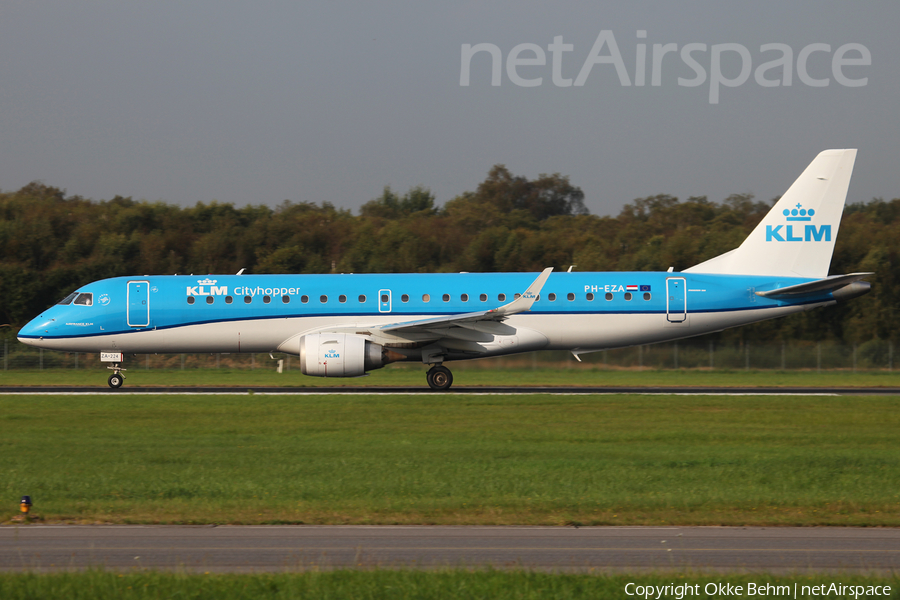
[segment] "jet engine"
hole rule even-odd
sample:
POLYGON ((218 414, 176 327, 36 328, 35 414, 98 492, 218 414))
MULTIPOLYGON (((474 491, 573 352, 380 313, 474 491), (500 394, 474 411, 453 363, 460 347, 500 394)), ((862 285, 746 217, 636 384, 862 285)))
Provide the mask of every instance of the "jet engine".
POLYGON ((367 340, 362 336, 343 333, 313 333, 301 337, 299 341, 299 351, 301 370, 304 375, 323 377, 350 377, 363 375, 368 371, 380 368, 390 363, 407 357, 367 340))

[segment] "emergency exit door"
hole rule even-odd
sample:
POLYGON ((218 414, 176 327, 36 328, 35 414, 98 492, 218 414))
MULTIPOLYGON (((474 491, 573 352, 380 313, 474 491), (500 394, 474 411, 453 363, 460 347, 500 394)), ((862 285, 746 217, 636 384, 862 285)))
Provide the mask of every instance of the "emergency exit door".
POLYGON ((668 278, 666 281, 667 295, 667 318, 669 322, 684 322, 686 319, 686 287, 684 278, 668 278))
POLYGON ((129 281, 127 285, 127 324, 131 327, 146 327, 150 325, 149 310, 149 281, 129 281))
POLYGON ((392 308, 392 297, 391 290, 387 289, 381 289, 378 294, 379 296, 379 312, 383 313, 387 313, 391 312, 392 308))

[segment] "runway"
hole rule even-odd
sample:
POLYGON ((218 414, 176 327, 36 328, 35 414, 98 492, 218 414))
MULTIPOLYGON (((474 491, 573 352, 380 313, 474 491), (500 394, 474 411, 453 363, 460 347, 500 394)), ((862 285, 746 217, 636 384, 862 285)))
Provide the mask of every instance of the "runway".
POLYGON ((643 395, 784 395, 845 396, 900 395, 900 388, 896 387, 719 387, 703 386, 681 387, 646 387, 640 386, 618 387, 512 387, 456 387, 444 392, 436 392, 424 387, 302 387, 246 386, 217 387, 213 386, 179 386, 127 387, 112 389, 106 386, 0 386, 0 395, 61 394, 71 395, 76 394, 94 395, 101 394, 138 395, 161 394, 213 394, 232 395, 251 394, 274 395, 332 395, 336 394, 359 395, 518 395, 530 394, 585 395, 636 394, 643 395))
POLYGON ((410 568, 471 567, 518 568, 567 572, 667 570, 750 572, 897 572, 900 568, 900 529, 856 528, 667 527, 452 527, 402 526, 111 526, 23 525, 0 527, 0 569, 47 571, 99 567, 117 569, 172 569, 219 572, 286 571, 329 568, 410 568))

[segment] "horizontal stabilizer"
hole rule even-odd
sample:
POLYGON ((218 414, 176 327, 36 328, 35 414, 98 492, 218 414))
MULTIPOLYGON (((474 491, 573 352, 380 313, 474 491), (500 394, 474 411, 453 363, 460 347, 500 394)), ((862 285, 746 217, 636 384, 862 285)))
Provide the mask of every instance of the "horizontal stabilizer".
POLYGON ((768 291, 756 292, 756 295, 767 298, 780 299, 786 299, 795 298, 802 295, 815 294, 837 290, 873 274, 874 273, 855 273, 852 274, 833 276, 818 280, 768 291))

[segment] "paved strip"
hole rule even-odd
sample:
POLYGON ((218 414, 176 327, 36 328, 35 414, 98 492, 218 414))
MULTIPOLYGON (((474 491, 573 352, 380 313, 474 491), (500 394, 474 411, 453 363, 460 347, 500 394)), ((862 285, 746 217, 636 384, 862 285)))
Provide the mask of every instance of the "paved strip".
POLYGON ((445 392, 436 392, 420 387, 280 387, 274 386, 188 387, 126 387, 115 390, 107 387, 69 386, 0 386, 0 395, 73 394, 120 394, 124 395, 147 394, 217 394, 239 395, 244 394, 289 395, 332 395, 336 394, 359 395, 424 395, 447 394, 470 395, 514 395, 531 394, 586 395, 635 394, 644 395, 867 395, 900 395, 900 387, 862 387, 856 388, 838 387, 680 387, 455 387, 445 392))
POLYGON ((290 571, 317 568, 376 568, 496 567, 562 571, 700 570, 770 572, 897 572, 900 568, 900 529, 868 528, 652 527, 450 527, 404 526, 68 526, 21 525, 0 528, 0 570, 57 570, 99 567, 118 569, 142 568, 240 572, 253 571, 290 571))
MULTIPOLYGON (((432 392, 350 392, 344 391, 332 392, 217 392, 135 392, 125 391, 118 394, 126 396, 177 396, 181 395, 196 396, 231 396, 235 395, 282 396, 328 396, 332 395, 341 396, 355 395, 378 396, 433 396, 432 392)), ((732 393, 727 392, 711 393, 648 393, 642 392, 586 394, 558 392, 538 393, 521 392, 513 394, 500 392, 476 392, 458 395, 472 396, 544 395, 565 396, 578 396, 591 395, 595 396, 616 395, 675 396, 756 396, 760 394, 732 393)), ((97 396, 92 392, 0 392, 0 396, 4 395, 15 396, 97 396)), ((790 394, 778 394, 778 396, 791 396, 816 397, 827 396, 836 397, 842 395, 831 393, 792 393, 790 394)), ((448 393, 444 396, 452 396, 454 393, 448 393)))

